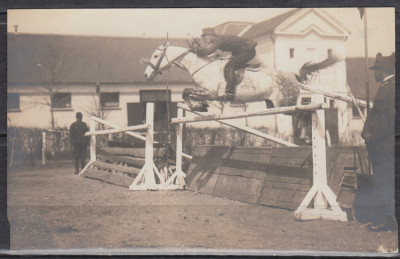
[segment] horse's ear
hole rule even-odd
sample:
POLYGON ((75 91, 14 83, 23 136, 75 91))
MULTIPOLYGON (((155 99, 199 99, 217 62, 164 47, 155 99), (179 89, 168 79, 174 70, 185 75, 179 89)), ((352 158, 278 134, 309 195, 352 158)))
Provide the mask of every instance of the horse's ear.
POLYGON ((168 42, 164 42, 163 46, 164 48, 169 46, 169 42, 167 41, 168 42))

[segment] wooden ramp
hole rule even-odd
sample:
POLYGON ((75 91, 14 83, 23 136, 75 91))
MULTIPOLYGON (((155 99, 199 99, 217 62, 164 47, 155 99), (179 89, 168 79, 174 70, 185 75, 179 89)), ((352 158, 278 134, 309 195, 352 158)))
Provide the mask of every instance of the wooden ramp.
MULTIPOLYGON (((81 176, 106 182, 125 187, 129 187, 133 182, 145 163, 145 153, 143 148, 103 148, 98 150, 97 155, 96 153, 97 160, 90 164, 81 174, 81 176)), ((166 148, 156 148, 154 151, 154 162, 157 167, 162 168, 166 153, 166 148)))
MULTIPOLYGON (((311 147, 232 147, 210 146, 197 146, 193 153, 193 158, 187 173, 186 181, 189 190, 213 195, 247 203, 271 206, 285 209, 294 210, 298 207, 312 186, 313 172, 311 147)), ((341 184, 343 180, 345 168, 353 168, 353 174, 360 173, 367 173, 367 154, 365 149, 358 147, 328 147, 327 152, 327 170, 328 184, 336 195, 342 190, 341 184)))

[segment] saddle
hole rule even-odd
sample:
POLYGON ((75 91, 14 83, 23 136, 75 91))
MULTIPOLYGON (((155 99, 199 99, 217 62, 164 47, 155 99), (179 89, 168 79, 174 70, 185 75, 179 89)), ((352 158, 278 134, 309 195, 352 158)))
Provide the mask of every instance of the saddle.
POLYGON ((239 85, 242 81, 244 76, 245 71, 247 70, 253 72, 257 72, 261 70, 262 70, 261 63, 256 63, 258 64, 247 64, 242 68, 239 69, 235 71, 236 75, 235 86, 239 85))

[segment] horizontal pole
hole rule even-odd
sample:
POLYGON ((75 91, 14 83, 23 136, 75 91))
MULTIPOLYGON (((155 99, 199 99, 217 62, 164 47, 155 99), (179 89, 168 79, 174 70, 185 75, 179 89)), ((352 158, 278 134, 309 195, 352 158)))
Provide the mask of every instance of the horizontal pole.
MULTIPOLYGON (((299 83, 300 87, 304 90, 315 93, 323 94, 325 96, 336 99, 346 102, 350 103, 354 103, 353 102, 352 98, 346 95, 344 95, 333 93, 328 92, 311 87, 307 86, 307 85, 299 83)), ((366 102, 362 100, 356 99, 358 105, 362 107, 366 107, 366 102)))
POLYGON ((118 133, 127 131, 144 129, 148 129, 149 125, 150 124, 142 124, 144 125, 140 125, 125 127, 116 129, 112 129, 97 131, 90 131, 85 133, 85 136, 99 135, 110 134, 118 133))
MULTIPOLYGON (((122 127, 113 123, 106 121, 94 116, 92 116, 91 119, 97 122, 105 125, 110 127, 118 129, 122 127)), ((141 140, 146 141, 146 137, 134 132, 126 131, 128 132, 124 132, 124 133, 133 137, 141 140)), ((156 141, 152 142, 155 143, 159 143, 156 141)))
MULTIPOLYGON (((298 147, 298 145, 292 143, 275 137, 254 129, 247 126, 232 122, 226 122, 218 120, 216 120, 222 124, 238 129, 242 130, 254 135, 262 138, 267 139, 285 146, 294 147, 298 147)), ((179 108, 181 108, 185 110, 194 114, 201 115, 200 113, 196 112, 190 110, 190 108, 183 104, 179 104, 179 108)))
MULTIPOLYGON (((261 111, 245 112, 233 114, 207 114, 199 116, 196 116, 192 118, 187 117, 181 118, 173 118, 170 123, 183 123, 192 122, 209 121, 218 120, 235 119, 248 117, 261 116, 278 114, 287 113, 295 113, 301 111, 309 111, 326 108, 326 106, 323 102, 318 104, 311 104, 295 106, 282 107, 267 109, 261 111)), ((177 106, 180 108, 182 107, 177 106)))

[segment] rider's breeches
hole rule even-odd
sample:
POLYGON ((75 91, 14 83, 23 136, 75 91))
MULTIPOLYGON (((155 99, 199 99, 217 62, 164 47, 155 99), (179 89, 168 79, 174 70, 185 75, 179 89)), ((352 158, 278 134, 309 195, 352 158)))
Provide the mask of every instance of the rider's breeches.
POLYGON ((256 53, 255 49, 253 49, 246 52, 242 52, 237 55, 233 56, 230 60, 226 65, 224 69, 224 75, 226 82, 227 80, 227 85, 226 87, 228 91, 233 93, 233 91, 235 84, 235 70, 236 70, 246 65, 247 62, 254 58, 256 53))

